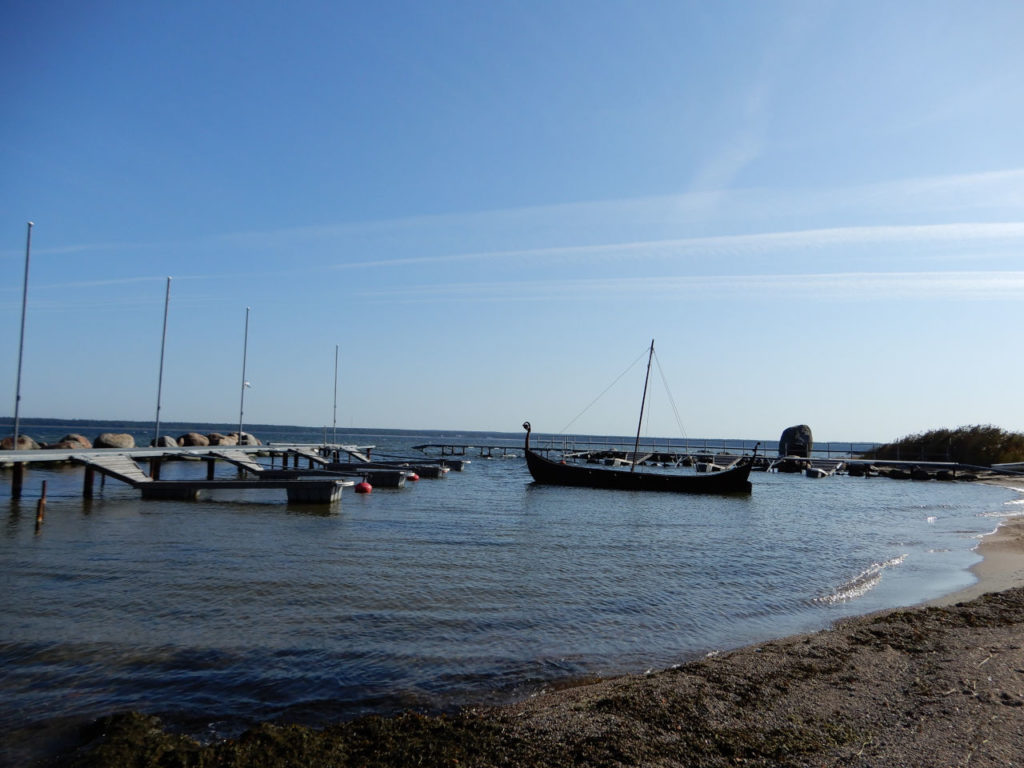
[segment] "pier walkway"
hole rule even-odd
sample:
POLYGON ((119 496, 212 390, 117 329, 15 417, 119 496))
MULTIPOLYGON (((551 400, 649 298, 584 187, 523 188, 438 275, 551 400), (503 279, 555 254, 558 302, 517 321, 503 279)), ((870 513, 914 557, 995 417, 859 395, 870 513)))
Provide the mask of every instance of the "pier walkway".
MULTIPOLYGON (((11 497, 20 498, 27 464, 70 463, 84 466, 83 497, 92 497, 95 473, 115 479, 139 490, 145 499, 195 499, 203 490, 240 489, 284 489, 291 503, 333 503, 339 501, 342 488, 355 485, 350 476, 369 473, 359 471, 359 463, 351 463, 351 472, 325 471, 323 466, 345 454, 367 461, 373 446, 286 444, 270 444, 258 446, 211 446, 207 447, 108 449, 51 449, 0 451, 0 465, 10 465, 12 469, 11 497), (206 479, 161 480, 159 474, 164 460, 202 460, 207 464, 206 479), (253 475, 255 479, 215 478, 214 469, 217 460, 228 462, 253 475), (268 469, 255 460, 256 455, 270 456, 272 464, 268 469), (309 470, 299 469, 300 458, 308 462, 309 470), (148 473, 139 465, 139 461, 148 462, 148 473), (281 460, 281 469, 273 469, 275 459, 281 460)), ((373 474, 383 484, 402 485, 405 476, 373 474)))

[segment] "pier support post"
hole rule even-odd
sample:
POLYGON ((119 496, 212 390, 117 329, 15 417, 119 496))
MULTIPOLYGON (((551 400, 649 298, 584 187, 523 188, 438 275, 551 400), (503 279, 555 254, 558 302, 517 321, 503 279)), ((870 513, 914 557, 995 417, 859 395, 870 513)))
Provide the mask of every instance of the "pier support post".
POLYGON ((15 462, 12 469, 11 494, 11 498, 16 499, 21 499, 22 491, 25 473, 25 462, 15 462))
POLYGON ((215 473, 215 464, 216 460, 212 458, 205 459, 207 466, 207 480, 213 480, 215 473))
POLYGON ((83 498, 93 498, 93 488, 95 473, 94 467, 86 466, 85 468, 83 484, 83 498))
POLYGON ((47 481, 43 481, 42 484, 41 496, 37 503, 37 509, 35 523, 35 533, 39 533, 44 520, 46 504, 47 481))
POLYGON ((154 480, 160 480, 161 458, 155 457, 150 459, 150 477, 154 480))

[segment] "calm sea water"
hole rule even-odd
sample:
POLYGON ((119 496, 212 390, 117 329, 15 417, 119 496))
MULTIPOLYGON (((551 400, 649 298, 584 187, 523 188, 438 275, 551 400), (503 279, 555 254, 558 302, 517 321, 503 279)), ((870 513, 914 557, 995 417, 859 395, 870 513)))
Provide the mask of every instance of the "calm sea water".
MULTIPOLYGON (((197 502, 143 501, 129 488, 108 480, 91 501, 82 500, 80 468, 30 469, 23 500, 9 499, 10 472, 0 473, 0 498, 7 509, 1 541, 0 642, 0 760, 13 764, 56 744, 81 720, 128 708, 151 712, 203 740, 232 735, 261 719, 320 724, 369 712, 448 709, 469 703, 508 701, 569 679, 665 667, 713 651, 823 627, 841 617, 920 602, 968 586, 978 539, 1007 515, 1024 512, 1020 492, 991 486, 753 473, 750 497, 724 498, 534 486, 521 458, 488 459, 473 456, 466 471, 360 497, 347 490, 339 507, 289 506, 282 492, 220 492, 197 502), (36 499, 42 479, 49 483, 45 524, 35 533, 36 499)), ((451 441, 520 444, 518 435, 391 433, 338 434, 339 441, 378 445, 377 453, 409 454, 416 443, 451 441)), ((164 478, 205 476, 202 464, 183 462, 164 467, 164 478)), ((322 432, 254 432, 271 441, 320 440, 322 432)))

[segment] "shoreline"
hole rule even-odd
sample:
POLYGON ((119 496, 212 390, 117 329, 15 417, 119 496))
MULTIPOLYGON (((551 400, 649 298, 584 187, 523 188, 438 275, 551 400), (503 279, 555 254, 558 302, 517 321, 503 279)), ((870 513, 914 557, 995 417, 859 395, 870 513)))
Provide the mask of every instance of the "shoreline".
MULTIPOLYGON (((921 606, 844 619, 823 630, 748 646, 652 673, 627 675, 544 692, 511 705, 471 707, 448 717, 407 713, 392 717, 370 716, 320 729, 262 722, 236 739, 204 745, 166 729, 158 718, 130 712, 99 719, 82 731, 81 748, 58 763, 83 768, 212 764, 272 768, 313 765, 351 766, 460 765, 518 767, 540 766, 705 765, 804 766, 951 765, 998 766, 1017 764, 1024 731, 1024 509, 978 541, 977 584, 921 606)), ((1008 486, 1023 492, 1024 483, 1014 478, 1008 486)))
POLYGON ((392 717, 371 716, 318 729, 262 722, 234 740, 204 745, 167 730, 157 718, 130 712, 99 719, 82 731, 83 747, 52 764, 74 768, 163 767, 170 765, 229 765, 238 768, 289 768, 301 766, 465 766, 523 768, 654 766, 829 766, 930 768, 937 765, 1018 766, 1024 735, 1024 588, 1018 587, 947 607, 919 607, 845 620, 826 630, 750 646, 653 673, 629 675, 544 693, 509 706, 469 708, 449 717, 407 713, 392 717))
MULTIPOLYGON (((936 607, 949 606, 972 600, 985 594, 1024 586, 1024 505, 1019 513, 999 520, 995 530, 981 538, 975 550, 981 556, 981 560, 969 569, 977 580, 975 584, 953 593, 926 602, 921 605, 936 607)), ((1020 492, 1024 500, 1024 478, 1007 478, 988 478, 982 482, 1009 488, 1020 492)))

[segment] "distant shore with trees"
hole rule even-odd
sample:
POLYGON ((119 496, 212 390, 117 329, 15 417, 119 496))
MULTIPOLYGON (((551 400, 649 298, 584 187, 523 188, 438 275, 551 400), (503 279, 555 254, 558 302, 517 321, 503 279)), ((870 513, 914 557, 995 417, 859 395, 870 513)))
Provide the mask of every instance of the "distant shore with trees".
POLYGON ((954 429, 943 428, 903 437, 893 442, 880 445, 871 451, 870 457, 883 460, 928 461, 947 461, 970 465, 986 466, 1024 461, 1024 433, 1010 432, 992 425, 959 426, 954 429))

